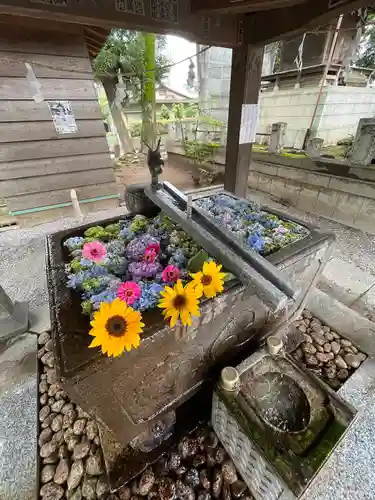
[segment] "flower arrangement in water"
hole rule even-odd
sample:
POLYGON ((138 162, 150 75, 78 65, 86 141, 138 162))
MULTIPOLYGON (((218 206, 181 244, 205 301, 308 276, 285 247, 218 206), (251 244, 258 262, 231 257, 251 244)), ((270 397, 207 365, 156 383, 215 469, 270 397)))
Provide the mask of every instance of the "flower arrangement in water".
POLYGON ((220 223, 225 226, 227 230, 243 244, 252 250, 263 255, 268 255, 282 248, 307 236, 309 232, 306 228, 292 221, 286 221, 275 215, 262 210, 254 203, 244 200, 239 200, 224 194, 213 195, 194 201, 200 208, 220 223))
POLYGON ((223 291, 225 275, 221 270, 221 265, 215 263, 194 241, 191 237, 166 216, 162 215, 149 219, 141 215, 104 227, 100 226, 92 227, 85 231, 83 237, 72 237, 65 240, 64 245, 70 253, 71 260, 67 267, 67 286, 80 293, 83 313, 91 317, 91 329, 89 334, 94 337, 89 347, 101 347, 102 352, 110 356, 117 356, 139 346, 143 325, 142 312, 155 308, 161 309, 163 316, 173 328, 179 321, 183 326, 191 325, 193 316, 200 316, 199 302, 202 297, 212 298, 223 291))

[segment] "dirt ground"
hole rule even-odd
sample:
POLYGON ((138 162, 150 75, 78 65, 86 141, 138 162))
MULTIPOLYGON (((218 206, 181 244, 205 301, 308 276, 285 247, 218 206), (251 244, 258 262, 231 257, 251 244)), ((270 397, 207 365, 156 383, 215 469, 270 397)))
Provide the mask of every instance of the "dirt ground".
MULTIPOLYGON (((146 183, 150 183, 150 174, 146 162, 135 163, 133 164, 127 162, 127 164, 122 163, 121 166, 118 162, 115 172, 116 180, 120 187, 120 192, 122 192, 123 188, 129 184, 146 183)), ((178 159, 173 158, 165 161, 165 165, 163 170, 163 174, 159 179, 169 181, 177 187, 183 190, 191 189, 195 187, 189 166, 188 166, 183 162, 178 161, 178 159)))

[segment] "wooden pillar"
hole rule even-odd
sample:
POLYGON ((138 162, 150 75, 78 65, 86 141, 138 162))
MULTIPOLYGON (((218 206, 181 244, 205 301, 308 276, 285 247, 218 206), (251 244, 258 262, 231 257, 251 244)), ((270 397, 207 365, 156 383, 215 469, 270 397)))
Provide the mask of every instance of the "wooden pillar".
POLYGON ((239 144, 242 107, 243 104, 257 104, 260 87, 263 52, 263 48, 248 46, 242 46, 233 50, 230 93, 228 123, 228 128, 226 154, 226 161, 224 185, 225 189, 241 197, 245 197, 247 189, 247 180, 250 168, 252 145, 251 143, 239 144))

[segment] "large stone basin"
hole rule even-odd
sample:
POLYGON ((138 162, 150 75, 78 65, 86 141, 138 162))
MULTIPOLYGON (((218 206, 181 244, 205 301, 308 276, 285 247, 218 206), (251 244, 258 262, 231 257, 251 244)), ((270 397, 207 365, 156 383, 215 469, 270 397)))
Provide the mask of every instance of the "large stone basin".
MULTIPOLYGON (((162 414, 178 407, 215 376, 223 366, 237 362, 253 351, 254 343, 278 322, 286 321, 301 304, 312 284, 317 278, 324 264, 327 251, 333 239, 311 227, 307 237, 267 257, 268 261, 284 272, 299 292, 292 307, 275 315, 258 299, 255 288, 246 288, 237 281, 230 282, 222 296, 202 303, 200 318, 196 318, 191 327, 178 327, 172 329, 162 321, 160 314, 151 311, 143 316, 146 326, 139 348, 118 358, 110 359, 87 347, 91 340, 88 335, 89 319, 81 314, 79 297, 66 288, 64 266, 68 256, 61 243, 68 237, 81 235, 88 225, 56 233, 47 237, 47 268, 49 287, 53 337, 59 377, 66 390, 75 401, 111 429, 120 443, 125 446, 162 414)), ((107 224, 118 219, 110 219, 98 223, 107 224)), ((285 219, 291 219, 287 215, 277 213, 285 219)))

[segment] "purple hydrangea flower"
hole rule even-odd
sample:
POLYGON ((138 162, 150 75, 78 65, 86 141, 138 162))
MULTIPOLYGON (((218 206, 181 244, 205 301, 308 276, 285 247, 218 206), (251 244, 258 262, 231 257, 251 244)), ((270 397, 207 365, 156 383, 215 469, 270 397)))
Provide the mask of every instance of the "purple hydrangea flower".
POLYGON ((128 267, 128 271, 129 271, 134 281, 137 281, 143 278, 153 278, 156 274, 162 270, 162 266, 157 262, 150 262, 143 261, 139 262, 131 262, 128 267))
POLYGON ((147 247, 151 244, 160 244, 160 242, 155 238, 147 234, 145 234, 136 238, 135 238, 130 242, 126 248, 126 255, 130 261, 137 261, 141 260, 147 247))

